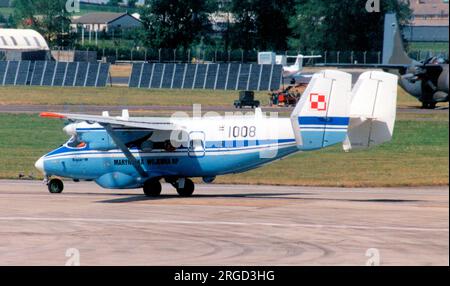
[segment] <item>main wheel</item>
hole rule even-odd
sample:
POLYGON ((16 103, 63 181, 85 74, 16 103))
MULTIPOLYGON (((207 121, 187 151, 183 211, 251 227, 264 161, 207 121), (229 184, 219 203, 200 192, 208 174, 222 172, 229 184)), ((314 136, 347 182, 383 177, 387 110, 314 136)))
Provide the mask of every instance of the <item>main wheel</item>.
POLYGON ((48 189, 50 193, 54 194, 58 194, 63 192, 64 186, 63 182, 59 179, 51 179, 48 183, 48 189))
POLYGON ((420 108, 425 109, 435 109, 437 104, 436 102, 423 102, 422 105, 422 107, 420 108))
POLYGON ((143 188, 144 194, 149 197, 156 197, 160 195, 162 190, 161 182, 160 184, 159 180, 149 180, 145 182, 143 188))
POLYGON ((178 193, 181 197, 190 197, 194 193, 195 187, 194 183, 189 179, 185 179, 184 187, 182 188, 176 188, 176 189, 178 193))

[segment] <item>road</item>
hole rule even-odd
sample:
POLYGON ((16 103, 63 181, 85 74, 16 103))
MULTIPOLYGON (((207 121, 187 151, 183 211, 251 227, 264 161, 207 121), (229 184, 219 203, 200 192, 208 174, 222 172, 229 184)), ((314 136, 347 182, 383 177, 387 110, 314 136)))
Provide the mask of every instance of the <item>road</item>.
POLYGON ((448 265, 449 241, 449 187, 359 189, 226 185, 199 185, 193 198, 180 198, 170 186, 164 185, 162 198, 154 199, 143 196, 139 190, 123 191, 100 190, 94 183, 66 183, 65 193, 58 195, 47 194, 45 185, 32 181, 0 181, 0 265, 64 265, 69 259, 66 255, 66 251, 79 253, 80 265, 364 265, 369 261, 383 265, 448 265))

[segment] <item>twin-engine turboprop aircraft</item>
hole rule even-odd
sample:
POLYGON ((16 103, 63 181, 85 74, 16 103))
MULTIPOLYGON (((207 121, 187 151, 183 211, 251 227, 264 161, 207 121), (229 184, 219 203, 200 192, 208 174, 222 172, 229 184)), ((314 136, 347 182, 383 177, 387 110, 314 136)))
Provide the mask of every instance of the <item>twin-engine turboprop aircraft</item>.
POLYGON ((42 117, 66 119, 72 122, 63 129, 71 138, 66 144, 39 159, 34 166, 45 174, 50 193, 62 193, 63 182, 53 176, 70 178, 76 180, 94 181, 103 188, 116 189, 142 188, 147 196, 158 196, 161 192, 161 179, 173 185, 181 196, 192 196, 195 184, 189 178, 201 177, 207 183, 211 183, 217 176, 248 171, 300 151, 311 151, 342 143, 345 150, 372 147, 391 140, 396 116, 397 76, 387 73, 375 71, 363 73, 352 90, 351 75, 340 71, 327 70, 315 74, 290 118, 274 118, 264 115, 260 109, 250 116, 186 118, 131 118, 126 111, 119 117, 111 117, 106 111, 102 116, 50 113, 41 113, 42 117))

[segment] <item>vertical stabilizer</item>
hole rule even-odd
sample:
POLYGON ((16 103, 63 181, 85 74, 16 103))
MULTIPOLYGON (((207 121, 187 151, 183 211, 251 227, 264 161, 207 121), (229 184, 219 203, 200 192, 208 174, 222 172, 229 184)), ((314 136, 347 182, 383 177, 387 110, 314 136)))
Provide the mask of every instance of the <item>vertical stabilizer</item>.
POLYGON ((385 15, 384 35, 383 52, 383 59, 382 63, 386 65, 391 64, 402 64, 409 65, 413 63, 413 60, 409 57, 405 51, 401 32, 399 24, 397 19, 396 14, 390 13, 385 15))
POLYGON ((324 148, 344 141, 346 137, 348 127, 351 93, 351 75, 344 72, 333 70, 326 70, 315 74, 296 107, 291 116, 291 120, 294 131, 296 137, 297 145, 300 150, 314 150, 324 148))
POLYGON ((397 94, 397 83, 398 77, 389 73, 377 71, 370 71, 362 74, 354 88, 352 94, 352 100, 350 110, 350 121, 347 139, 343 145, 345 152, 354 149, 365 149, 390 141, 392 138, 396 116, 397 94))

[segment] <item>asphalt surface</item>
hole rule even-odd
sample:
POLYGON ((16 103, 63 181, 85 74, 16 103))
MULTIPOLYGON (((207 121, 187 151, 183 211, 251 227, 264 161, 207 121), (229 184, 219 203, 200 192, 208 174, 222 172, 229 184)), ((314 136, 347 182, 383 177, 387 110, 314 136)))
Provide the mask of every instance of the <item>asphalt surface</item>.
POLYGON ((193 198, 180 198, 170 186, 163 185, 163 197, 156 199, 145 198, 140 190, 122 191, 102 190, 93 183, 66 183, 64 194, 50 195, 39 181, 0 181, 0 265, 63 265, 76 259, 82 265, 363 265, 367 263, 385 265, 449 265, 449 187, 355 189, 225 185, 199 185, 193 198))

